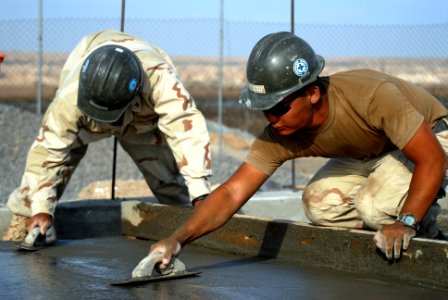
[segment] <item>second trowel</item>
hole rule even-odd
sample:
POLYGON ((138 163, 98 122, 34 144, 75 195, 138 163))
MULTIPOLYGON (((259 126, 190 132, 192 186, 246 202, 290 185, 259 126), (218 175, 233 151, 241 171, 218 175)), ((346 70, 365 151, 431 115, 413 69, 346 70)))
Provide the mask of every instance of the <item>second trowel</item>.
POLYGON ((33 228, 27 235, 24 241, 19 243, 15 243, 15 245, 18 249, 18 250, 31 252, 39 250, 55 242, 56 240, 56 232, 53 226, 47 229, 45 236, 40 233, 40 228, 38 227, 33 228))

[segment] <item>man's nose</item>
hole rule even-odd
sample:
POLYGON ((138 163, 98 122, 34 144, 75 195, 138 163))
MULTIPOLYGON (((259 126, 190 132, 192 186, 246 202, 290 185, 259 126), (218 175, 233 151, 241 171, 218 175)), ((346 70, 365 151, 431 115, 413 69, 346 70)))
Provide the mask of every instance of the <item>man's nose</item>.
POLYGON ((278 116, 272 115, 268 113, 264 113, 265 117, 270 124, 275 124, 273 123, 279 122, 277 121, 281 118, 278 116))

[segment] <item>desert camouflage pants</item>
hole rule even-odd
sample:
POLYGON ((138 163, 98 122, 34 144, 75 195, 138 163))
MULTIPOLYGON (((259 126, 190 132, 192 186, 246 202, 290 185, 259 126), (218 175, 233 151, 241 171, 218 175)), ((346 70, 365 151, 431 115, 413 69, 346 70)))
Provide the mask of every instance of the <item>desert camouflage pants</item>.
MULTIPOLYGON (((333 226, 351 228, 369 228, 377 230, 384 225, 393 223, 401 210, 408 191, 414 165, 401 151, 397 150, 375 159, 364 160, 346 159, 330 159, 315 175, 310 181, 305 190, 302 198, 305 214, 312 223, 325 226, 333 226)), ((433 130, 446 153, 448 153, 448 128, 446 124, 439 124, 433 130)), ((443 187, 447 184, 448 174, 446 173, 444 178, 443 187)), ((440 207, 436 208, 440 211, 440 207)))
POLYGON ((124 150, 133 158, 151 190, 160 203, 172 205, 191 206, 189 192, 183 176, 179 173, 176 162, 171 150, 167 144, 161 145, 153 145, 132 143, 121 141, 120 143, 124 150))
MULTIPOLYGON (((123 148, 132 158, 143 175, 147 183, 154 195, 160 203, 172 205, 186 206, 190 206, 190 198, 188 190, 183 177, 179 172, 173 155, 171 150, 167 144, 157 145, 150 144, 136 140, 130 141, 125 141, 121 140, 120 143, 123 148)), ((8 206, 14 214, 28 217, 32 215, 27 189, 23 188, 27 183, 22 181, 22 186, 14 190, 11 194, 8 200, 8 206)), ((70 161, 64 171, 68 175, 67 178, 70 178, 72 174, 87 151, 87 145, 73 149, 70 155, 70 161)), ((67 180, 58 184, 58 198, 59 198, 70 180, 67 180)))

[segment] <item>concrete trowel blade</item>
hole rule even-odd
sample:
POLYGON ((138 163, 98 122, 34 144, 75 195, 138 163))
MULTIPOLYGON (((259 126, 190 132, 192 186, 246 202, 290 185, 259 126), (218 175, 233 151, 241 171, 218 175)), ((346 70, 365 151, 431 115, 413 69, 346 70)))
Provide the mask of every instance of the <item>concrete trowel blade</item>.
POLYGON ((196 276, 202 272, 193 272, 183 271, 181 272, 174 273, 167 275, 149 276, 145 277, 133 278, 119 282, 115 282, 109 284, 112 286, 129 286, 138 285, 151 282, 168 280, 177 279, 196 276))
POLYGON ((13 244, 17 247, 17 251, 30 252, 34 252, 39 250, 45 247, 41 246, 36 246, 27 244, 23 242, 21 243, 17 243, 13 244))

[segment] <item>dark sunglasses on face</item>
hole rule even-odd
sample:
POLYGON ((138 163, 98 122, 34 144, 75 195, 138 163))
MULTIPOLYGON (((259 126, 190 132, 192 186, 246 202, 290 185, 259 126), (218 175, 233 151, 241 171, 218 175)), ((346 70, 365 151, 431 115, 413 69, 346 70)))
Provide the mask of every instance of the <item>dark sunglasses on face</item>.
POLYGON ((296 97, 291 97, 290 99, 286 99, 277 104, 273 107, 267 110, 263 110, 263 113, 266 114, 274 116, 281 116, 285 114, 290 110, 292 102, 298 98, 296 97))

